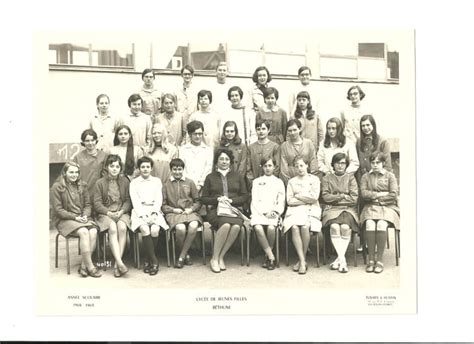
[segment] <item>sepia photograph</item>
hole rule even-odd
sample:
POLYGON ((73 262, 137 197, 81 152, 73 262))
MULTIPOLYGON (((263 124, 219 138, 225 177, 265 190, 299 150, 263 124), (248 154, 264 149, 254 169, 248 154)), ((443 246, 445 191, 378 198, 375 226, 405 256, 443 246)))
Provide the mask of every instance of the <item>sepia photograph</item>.
POLYGON ((414 150, 415 133, 414 30, 331 30, 271 31, 246 37, 244 31, 177 33, 157 37, 105 32, 39 32, 35 37, 35 76, 42 85, 36 92, 34 133, 42 148, 36 159, 48 172, 36 181, 41 212, 39 222, 44 228, 39 237, 41 262, 38 313, 54 315, 281 314, 408 314, 416 312, 416 246, 414 150))

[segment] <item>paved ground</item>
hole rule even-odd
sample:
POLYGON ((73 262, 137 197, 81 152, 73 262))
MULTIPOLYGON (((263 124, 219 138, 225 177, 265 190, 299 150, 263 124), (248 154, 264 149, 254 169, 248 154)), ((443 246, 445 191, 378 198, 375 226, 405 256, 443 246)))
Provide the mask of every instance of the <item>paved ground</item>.
MULTIPOLYGON (((80 261, 77 248, 77 241, 73 240, 70 245, 71 269, 71 275, 66 274, 66 260, 65 239, 59 238, 59 267, 55 268, 54 264, 56 231, 50 229, 50 277, 53 283, 57 282, 64 286, 85 287, 95 288, 116 286, 122 288, 182 288, 198 286, 210 289, 235 288, 265 288, 269 286, 283 288, 361 289, 374 287, 391 289, 399 287, 399 267, 395 266, 395 255, 393 231, 390 231, 390 249, 385 249, 385 270, 382 274, 366 273, 361 253, 357 255, 358 266, 354 268, 352 246, 349 246, 347 257, 349 265, 349 272, 345 274, 330 270, 328 265, 322 265, 316 268, 316 258, 314 254, 308 255, 309 268, 306 275, 299 275, 291 270, 291 266, 296 260, 291 242, 289 243, 290 253, 290 266, 286 266, 284 255, 284 245, 281 245, 280 257, 281 261, 280 268, 270 271, 262 268, 263 252, 254 242, 251 246, 251 253, 250 266, 241 266, 238 240, 226 260, 227 270, 217 274, 210 271, 209 262, 209 256, 205 266, 197 255, 193 256, 194 264, 180 269, 166 267, 166 254, 164 248, 159 255, 160 263, 160 272, 155 276, 150 276, 135 268, 131 256, 126 254, 124 261, 129 268, 129 272, 123 278, 114 278, 112 268, 107 268, 101 278, 81 278, 77 272, 80 261)), ((210 235, 206 230, 206 238, 208 250, 210 249, 210 235)), ((313 238, 310 248, 315 252, 315 243, 313 238)), ((107 259, 111 259, 111 252, 107 249, 107 259)), ((331 256, 329 262, 336 258, 331 256)))

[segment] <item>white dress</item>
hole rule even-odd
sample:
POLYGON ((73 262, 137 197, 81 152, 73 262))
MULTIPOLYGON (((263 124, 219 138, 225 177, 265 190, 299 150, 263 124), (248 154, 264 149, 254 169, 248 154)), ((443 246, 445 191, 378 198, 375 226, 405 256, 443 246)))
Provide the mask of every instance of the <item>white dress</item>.
POLYGON ((267 218, 264 214, 274 211, 279 214, 283 214, 285 203, 285 191, 284 184, 282 180, 272 175, 273 176, 263 176, 255 179, 252 184, 251 221, 251 225, 271 225, 276 226, 278 222, 279 217, 273 218, 267 218))

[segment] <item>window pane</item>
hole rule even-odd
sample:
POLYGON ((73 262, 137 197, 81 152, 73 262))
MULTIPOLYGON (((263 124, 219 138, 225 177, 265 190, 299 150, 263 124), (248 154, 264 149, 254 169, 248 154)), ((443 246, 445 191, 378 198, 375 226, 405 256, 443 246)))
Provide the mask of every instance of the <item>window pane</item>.
POLYGON ((303 65, 305 65, 305 56, 297 55, 292 55, 274 54, 268 53, 265 55, 266 65, 272 74, 279 74, 296 75, 299 68, 303 65))
POLYGON ((358 69, 359 75, 357 76, 361 79, 382 80, 386 80, 386 69, 385 60, 377 59, 368 59, 360 58, 359 60, 358 69))
POLYGON ((262 55, 261 51, 251 51, 233 50, 229 50, 228 52, 229 62, 228 60, 229 70, 233 73, 241 73, 252 74, 257 67, 263 64, 262 55))
POLYGON ((319 47, 320 54, 325 55, 330 55, 351 56, 358 56, 358 47, 357 43, 337 40, 332 40, 330 41, 321 41, 319 47))
POLYGON ((357 59, 338 58, 320 57, 320 73, 321 77, 330 77, 353 78, 357 78, 357 59))
POLYGON ((367 57, 384 58, 385 56, 385 44, 383 43, 359 43, 359 50, 358 55, 362 57, 367 57))

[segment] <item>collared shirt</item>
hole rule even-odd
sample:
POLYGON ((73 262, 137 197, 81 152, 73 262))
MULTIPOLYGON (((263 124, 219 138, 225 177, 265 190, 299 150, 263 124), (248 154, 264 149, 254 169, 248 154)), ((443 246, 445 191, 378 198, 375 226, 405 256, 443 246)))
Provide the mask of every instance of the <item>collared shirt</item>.
POLYGON ((172 176, 169 177, 171 178, 169 178, 171 182, 185 181, 186 180, 184 176, 183 176, 179 179, 177 179, 172 176))
POLYGON ((177 100, 177 110, 182 113, 183 113, 184 117, 185 123, 187 123, 190 115, 197 110, 197 93, 200 91, 192 84, 187 88, 182 85, 175 92, 177 100))
POLYGON ((270 132, 268 136, 269 139, 280 145, 285 141, 286 132, 288 119, 286 111, 275 105, 271 110, 266 105, 258 110, 256 117, 256 120, 266 120, 270 122, 270 132))
POLYGON ((145 179, 141 175, 131 181, 130 186, 130 196, 134 209, 139 217, 142 216, 149 215, 155 212, 158 213, 161 211, 162 202, 163 198, 162 193, 162 183, 159 178, 151 176, 145 179))
POLYGON ((150 116, 147 115, 141 112, 135 115, 133 114, 124 117, 121 122, 126 125, 130 127, 132 134, 134 144, 139 146, 143 149, 148 146, 151 141, 152 122, 150 116))
POLYGON ((194 181, 197 186, 203 186, 206 176, 212 171, 213 159, 213 152, 211 148, 203 143, 197 147, 191 143, 187 143, 179 148, 179 158, 183 160, 185 164, 184 176, 194 181))
POLYGON ((116 128, 118 127, 118 121, 110 115, 103 117, 99 115, 95 115, 90 121, 89 128, 94 130, 98 136, 97 149, 104 151, 104 152, 109 153, 110 149, 113 145, 113 142, 116 128))

